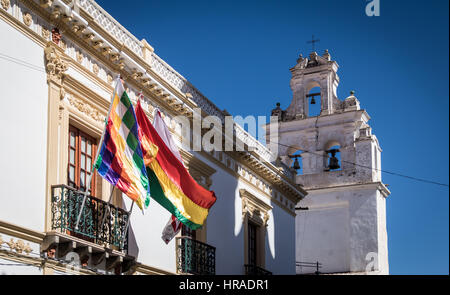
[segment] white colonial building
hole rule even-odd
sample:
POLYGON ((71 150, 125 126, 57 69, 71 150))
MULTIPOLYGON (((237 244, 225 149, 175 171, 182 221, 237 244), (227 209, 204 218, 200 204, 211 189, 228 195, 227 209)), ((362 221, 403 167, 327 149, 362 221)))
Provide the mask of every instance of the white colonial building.
POLYGON ((389 274, 386 223, 386 199, 390 192, 381 181, 381 149, 377 138, 372 132, 368 122, 370 118, 366 111, 360 108, 360 103, 353 93, 342 102, 337 96, 337 89, 339 82, 337 62, 331 60, 330 52, 326 51, 322 57, 313 51, 308 58, 299 57, 297 65, 291 69, 292 74, 291 85, 293 96, 291 104, 284 112, 279 105, 271 112, 279 118, 277 133, 269 134, 269 143, 278 148, 281 161, 290 166, 297 161, 301 169, 296 177, 296 183, 302 186, 309 194, 299 202, 296 212, 296 258, 298 274, 315 273, 348 273, 389 274), (320 104, 320 113, 313 116, 310 112, 310 104, 320 104))
MULTIPOLYGON (((138 40, 92 0, 0 0, 0 85, 2 90, 0 162, 3 168, 0 174, 0 274, 175 274, 179 273, 206 274, 236 274, 255 273, 296 274, 295 206, 307 193, 297 184, 293 173, 274 164, 272 152, 235 123, 233 136, 245 144, 245 151, 213 152, 196 152, 180 147, 182 156, 191 174, 200 184, 216 193, 217 202, 211 209, 205 226, 196 232, 185 231, 166 245, 161 238, 161 233, 171 215, 153 200, 144 216, 137 209, 130 213, 130 199, 114 192, 112 205, 107 204, 111 187, 94 172, 91 193, 80 212, 86 184, 103 129, 113 90, 113 78, 120 73, 133 103, 137 102, 137 94, 142 91, 144 98, 142 103, 150 118, 155 107, 160 109, 176 140, 180 143, 181 133, 176 116, 186 116, 192 120, 194 108, 202 108, 202 118, 212 114, 224 122, 226 114, 155 53, 153 48, 144 40, 138 40), (76 231, 75 224, 80 215, 80 227, 76 231), (129 219, 131 225, 129 231, 124 231, 129 219)), ((365 188, 378 197, 376 187, 369 185, 365 188)), ((375 139, 360 145, 378 147, 375 139)), ((365 111, 354 111, 364 118, 365 111)))

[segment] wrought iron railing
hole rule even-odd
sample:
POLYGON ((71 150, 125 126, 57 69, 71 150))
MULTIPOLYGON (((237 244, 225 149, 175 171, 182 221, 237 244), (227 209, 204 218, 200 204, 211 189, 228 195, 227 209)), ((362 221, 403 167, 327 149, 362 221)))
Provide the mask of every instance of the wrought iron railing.
POLYGON ((269 271, 263 268, 259 267, 255 265, 253 265, 245 264, 245 274, 248 275, 272 275, 272 272, 269 271))
POLYGON ((322 264, 318 262, 296 262, 296 266, 299 267, 301 272, 305 274, 311 273, 313 272, 303 272, 303 268, 316 269, 314 273, 314 274, 319 275, 320 273, 320 268, 322 268, 322 264))
POLYGON ((215 275, 215 252, 216 248, 205 243, 200 242, 188 237, 176 237, 177 265, 178 273, 201 275, 215 275))
POLYGON ((121 250, 127 250, 128 246, 128 237, 126 229, 129 217, 129 212, 87 194, 84 206, 82 206, 83 200, 85 196, 84 193, 66 185, 54 185, 51 187, 52 193, 52 230, 56 230, 63 233, 74 236, 102 245, 114 246, 121 250), (77 228, 75 228, 79 214, 80 220, 77 228), (80 214, 81 209, 83 214, 80 214))

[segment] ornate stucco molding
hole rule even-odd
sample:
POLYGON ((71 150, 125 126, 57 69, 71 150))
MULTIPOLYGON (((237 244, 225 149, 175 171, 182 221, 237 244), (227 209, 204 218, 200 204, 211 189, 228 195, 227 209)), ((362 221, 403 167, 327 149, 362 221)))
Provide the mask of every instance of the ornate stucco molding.
POLYGON ((0 249, 1 249, 3 244, 7 244, 11 251, 15 251, 20 254, 25 253, 28 255, 29 254, 32 252, 32 247, 31 249, 30 243, 25 244, 24 240, 18 239, 15 242, 13 238, 11 238, 9 242, 4 241, 1 235, 0 236, 0 249))
POLYGON ((269 212, 273 207, 255 196, 248 191, 244 189, 239 189, 240 195, 242 202, 242 217, 244 222, 247 216, 247 218, 261 226, 267 226, 269 218, 269 212))
POLYGON ((2 7, 4 10, 8 10, 10 6, 10 0, 1 0, 1 2, 0 2, 2 7))
POLYGON ((104 122, 106 117, 97 109, 95 108, 91 105, 79 99, 78 99, 71 95, 66 95, 67 99, 70 105, 78 110, 87 116, 100 123, 104 122))
POLYGON ((23 12, 22 17, 23 15, 23 20, 26 26, 27 24, 28 28, 32 23, 32 15, 28 12, 23 12))
POLYGON ((55 80, 60 82, 68 68, 68 63, 62 58, 62 54, 56 46, 52 42, 48 42, 46 47, 44 50, 45 56, 46 70, 48 75, 50 79, 55 80))

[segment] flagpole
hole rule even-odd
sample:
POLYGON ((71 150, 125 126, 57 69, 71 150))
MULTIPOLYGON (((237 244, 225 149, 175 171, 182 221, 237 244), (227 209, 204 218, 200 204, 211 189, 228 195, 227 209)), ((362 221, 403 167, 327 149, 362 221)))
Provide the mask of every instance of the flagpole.
MULTIPOLYGON (((118 74, 116 78, 116 83, 107 115, 105 121, 105 127, 102 133, 101 137, 96 153, 95 159, 92 166, 90 175, 88 177, 87 185, 84 194, 83 202, 82 203, 79 214, 78 213, 77 221, 75 226, 75 230, 78 230, 78 226, 81 218, 82 213, 84 209, 86 199, 90 189, 92 189, 92 176, 95 171, 95 164, 97 160, 104 137, 106 130, 107 121, 110 115, 115 95, 116 95, 118 86, 120 81, 120 74, 118 74)), ((111 194, 112 196, 112 193, 113 189, 112 189, 111 194)))
POLYGON ((108 210, 108 214, 110 214, 110 204, 115 187, 116 186, 112 185, 111 192, 108 200, 107 205, 105 209, 105 211, 100 228, 101 231, 103 228, 104 223, 106 219, 107 214, 106 213, 107 209, 108 210))
POLYGON ((128 217, 127 221, 127 225, 126 226, 125 231, 122 237, 122 246, 123 248, 124 240, 127 234, 130 221, 130 219, 133 208, 135 202, 133 199, 133 202, 132 202, 128 217))

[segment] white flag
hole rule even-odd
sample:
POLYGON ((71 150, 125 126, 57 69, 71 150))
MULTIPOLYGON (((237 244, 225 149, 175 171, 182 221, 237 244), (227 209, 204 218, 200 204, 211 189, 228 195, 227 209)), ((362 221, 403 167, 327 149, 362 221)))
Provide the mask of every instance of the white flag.
POLYGON ((184 164, 182 158, 180 154, 177 146, 173 139, 169 130, 167 126, 161 116, 159 109, 155 109, 154 114, 153 126, 155 128, 159 135, 166 145, 171 151, 178 159, 180 162, 184 164))
MULTIPOLYGON (((174 141, 168 128, 161 116, 159 109, 155 109, 154 116, 153 125, 159 135, 166 145, 184 166, 180 153, 177 146, 174 141)), ((162 234, 162 238, 167 245, 174 237, 175 237, 182 227, 182 224, 173 214, 167 224, 163 230, 162 234)))
POLYGON ((163 230, 162 234, 162 238, 167 245, 178 233, 181 229, 182 228, 182 224, 173 214, 163 230))

